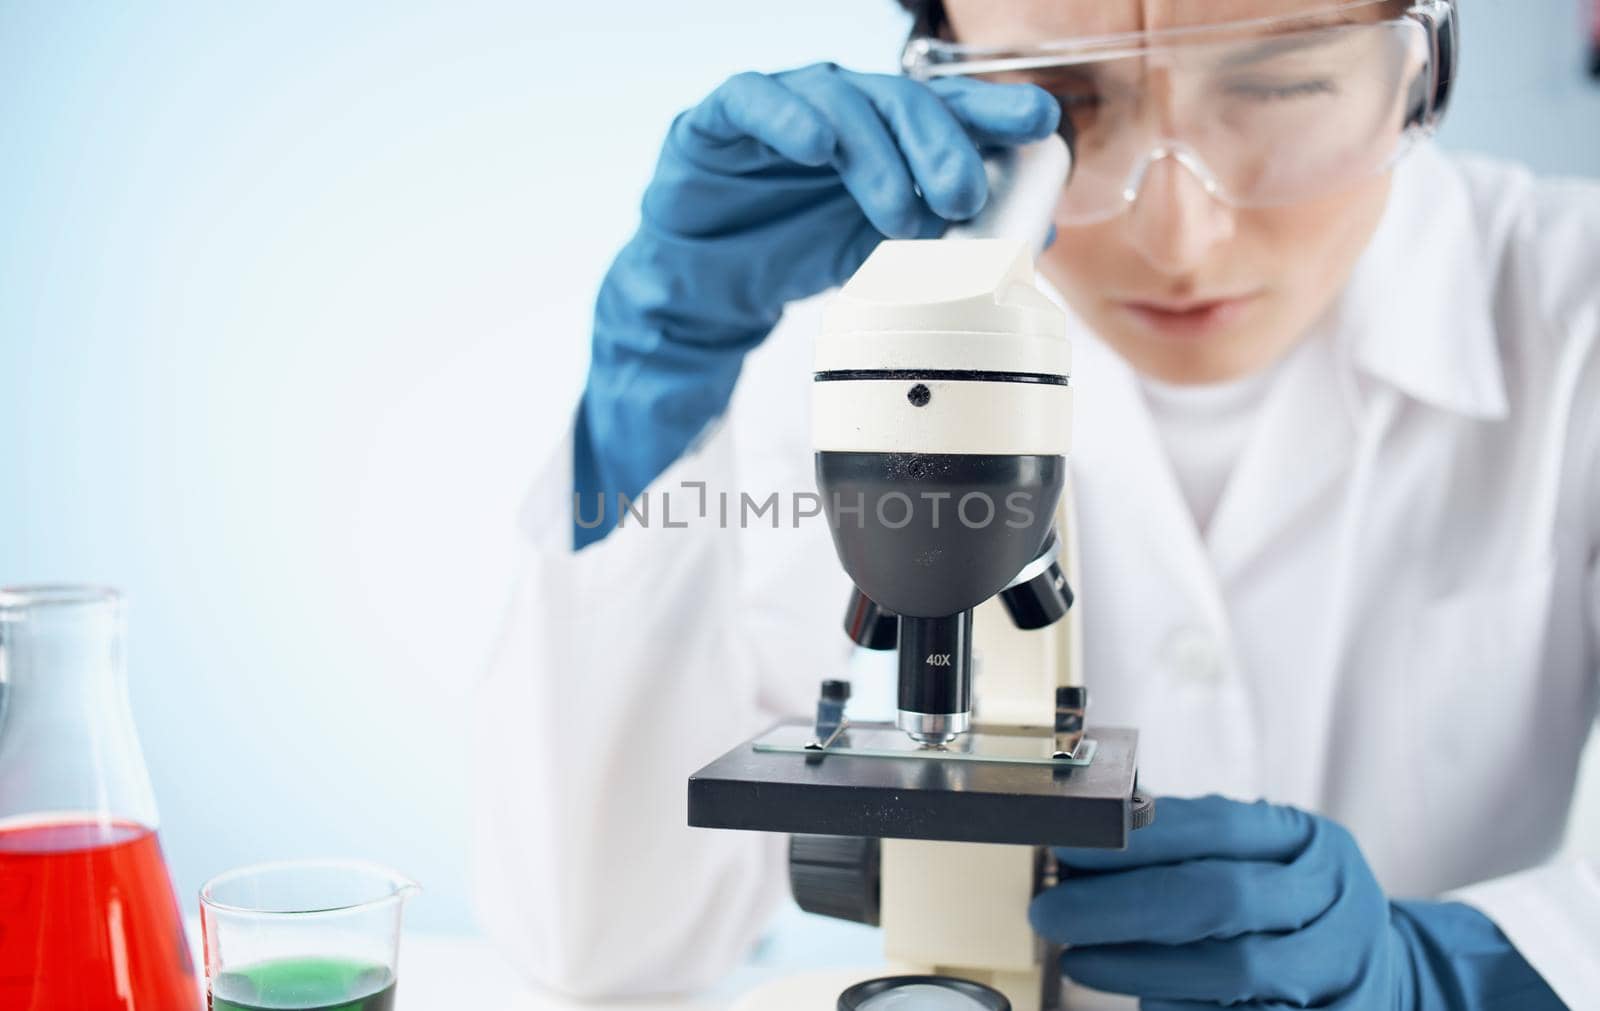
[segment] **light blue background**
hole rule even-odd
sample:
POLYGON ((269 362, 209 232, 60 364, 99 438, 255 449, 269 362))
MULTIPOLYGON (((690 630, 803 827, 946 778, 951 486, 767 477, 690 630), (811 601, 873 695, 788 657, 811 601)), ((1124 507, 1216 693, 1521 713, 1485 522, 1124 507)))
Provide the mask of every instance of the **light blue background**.
MULTIPOLYGON (((418 4, 117 5, 0 1, 0 582, 91 579, 123 586, 132 597, 132 698, 163 815, 163 839, 186 903, 206 875, 256 859, 331 853, 388 861, 426 883, 412 922, 437 930, 468 928, 465 712, 517 563, 514 505, 582 379, 589 303, 608 258, 632 228, 638 196, 669 117, 733 71, 831 59, 863 69, 891 70, 905 21, 889 0, 418 4)), ((1600 89, 1582 76, 1581 0, 1467 1, 1466 72, 1446 140, 1526 159, 1542 169, 1600 174, 1600 89)))

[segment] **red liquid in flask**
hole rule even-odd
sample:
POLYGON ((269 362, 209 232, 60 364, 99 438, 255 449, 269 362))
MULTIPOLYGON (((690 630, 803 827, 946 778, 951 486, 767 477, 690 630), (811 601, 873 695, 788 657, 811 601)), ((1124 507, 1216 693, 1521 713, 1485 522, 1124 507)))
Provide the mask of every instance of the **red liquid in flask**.
POLYGON ((182 924, 155 832, 131 823, 53 822, 0 830, 0 1007, 10 1011, 195 1011, 199 1006, 198 989, 182 924))

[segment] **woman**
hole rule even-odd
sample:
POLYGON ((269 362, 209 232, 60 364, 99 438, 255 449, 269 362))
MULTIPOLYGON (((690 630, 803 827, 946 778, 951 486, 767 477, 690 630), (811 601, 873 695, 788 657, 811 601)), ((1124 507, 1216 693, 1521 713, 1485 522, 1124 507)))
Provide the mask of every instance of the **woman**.
POLYGON ((738 522, 739 500, 812 488, 805 419, 814 303, 791 304, 841 283, 881 238, 933 237, 984 203, 980 150, 1064 132, 1078 156, 1039 270, 1074 315, 1074 490, 1080 526, 1085 667, 1099 722, 1140 727, 1142 782, 1171 800, 1125 855, 1065 854, 1067 881, 1032 904, 1034 925, 1069 948, 1062 968, 1077 981, 1163 1006, 1554 1007, 1600 993, 1600 887, 1593 867, 1547 863, 1561 838, 1578 763, 1600 696, 1600 188, 1536 181, 1517 168, 1444 156, 1425 141, 1448 99, 1452 4, 1254 0, 1107 3, 1102 0, 908 2, 919 22, 907 61, 923 82, 816 66, 777 75, 740 74, 674 123, 644 201, 642 226, 608 273, 597 304, 592 366, 571 436, 529 497, 530 564, 485 693, 480 847, 485 921, 533 974, 574 993, 638 993, 701 986, 743 957, 784 888, 781 840, 683 828, 683 780, 694 768, 778 715, 804 713, 817 680, 846 662, 837 614, 846 586, 820 521, 738 522), (654 525, 621 515, 612 492, 656 497, 654 525), (565 722, 522 729, 550 711, 565 722))

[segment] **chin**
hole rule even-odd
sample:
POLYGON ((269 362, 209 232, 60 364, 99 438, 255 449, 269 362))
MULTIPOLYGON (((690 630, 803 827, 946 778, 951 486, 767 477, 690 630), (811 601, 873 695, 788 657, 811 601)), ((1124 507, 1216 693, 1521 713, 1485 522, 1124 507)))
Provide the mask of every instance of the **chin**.
POLYGON ((1199 385, 1223 383, 1245 377, 1268 367, 1281 358, 1293 344, 1272 340, 1252 328, 1208 335, 1202 338, 1178 341, 1153 339, 1147 334, 1131 333, 1115 327, 1099 331, 1108 345, 1142 376, 1173 385, 1199 385))
POLYGON ((1163 364, 1149 367, 1134 366, 1137 371, 1145 376, 1170 385, 1189 386, 1223 383, 1232 379, 1241 378, 1251 370, 1230 368, 1219 365, 1182 363, 1178 365, 1163 364))
POLYGON ((1151 348, 1148 339, 1109 338, 1108 343, 1135 371, 1146 377, 1171 385, 1198 385, 1219 383, 1243 376, 1254 370, 1249 360, 1220 345, 1227 343, 1219 337, 1206 342, 1214 346, 1177 349, 1169 347, 1151 348))

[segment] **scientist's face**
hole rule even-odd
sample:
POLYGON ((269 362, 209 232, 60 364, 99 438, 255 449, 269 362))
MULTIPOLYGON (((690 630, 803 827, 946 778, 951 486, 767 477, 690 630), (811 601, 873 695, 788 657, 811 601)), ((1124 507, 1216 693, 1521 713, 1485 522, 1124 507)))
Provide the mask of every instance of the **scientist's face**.
MULTIPOLYGON (((1383 214, 1391 184, 1388 172, 1363 175, 1335 191, 1285 206, 1239 210, 1209 195, 1199 177, 1168 157, 1153 163, 1134 202, 1124 213, 1092 225, 1058 221, 1058 239, 1042 258, 1040 268, 1089 326, 1140 372, 1173 384, 1218 383, 1265 368, 1297 343, 1342 288, 1383 214)), ((1328 7, 1327 0, 1074 0, 946 0, 951 35, 961 43, 1007 45, 1247 19, 1328 7)), ((1145 93, 1161 101, 1160 69, 1148 69, 1145 93)))

